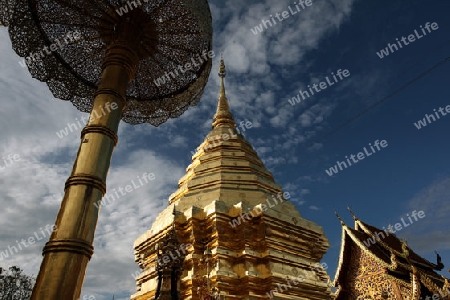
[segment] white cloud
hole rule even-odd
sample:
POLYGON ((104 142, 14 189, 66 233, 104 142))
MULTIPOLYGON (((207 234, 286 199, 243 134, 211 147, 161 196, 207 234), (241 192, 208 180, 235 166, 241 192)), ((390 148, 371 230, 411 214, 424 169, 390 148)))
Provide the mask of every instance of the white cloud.
POLYGON ((407 239, 413 250, 419 253, 423 253, 432 251, 436 249, 450 250, 450 242, 448 238, 448 230, 450 223, 448 216, 450 215, 450 206, 447 204, 450 197, 450 178, 448 177, 435 181, 418 193, 410 200, 408 205, 410 210, 409 215, 413 210, 420 211, 424 211, 425 217, 420 219, 411 226, 404 229, 401 235, 407 239))
POLYGON ((310 194, 310 190, 308 189, 301 189, 301 194, 303 195, 310 194))

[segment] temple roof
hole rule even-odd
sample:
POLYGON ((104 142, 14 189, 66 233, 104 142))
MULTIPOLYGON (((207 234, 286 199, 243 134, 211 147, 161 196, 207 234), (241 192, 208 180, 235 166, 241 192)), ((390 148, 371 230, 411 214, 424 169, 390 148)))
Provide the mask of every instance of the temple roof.
MULTIPOLYGON (((358 227, 362 229, 366 235, 375 236, 381 232, 385 234, 385 238, 384 238, 379 241, 383 246, 387 250, 394 253, 398 256, 403 255, 402 245, 402 241, 398 238, 393 233, 389 233, 389 235, 386 235, 386 232, 380 229, 365 223, 359 220, 356 220, 358 227)), ((430 262, 424 258, 417 254, 410 248, 407 245, 406 247, 409 253, 409 259, 416 264, 415 265, 439 271, 442 269, 436 264, 430 262)))
MULTIPOLYGON (((403 278, 410 278, 412 274, 418 274, 421 282, 426 288, 434 293, 448 285, 448 279, 435 272, 445 267, 441 264, 435 264, 430 262, 416 253, 402 240, 397 237, 394 233, 377 228, 360 220, 352 213, 355 221, 355 229, 348 227, 342 219, 337 215, 342 225, 342 231, 341 246, 338 265, 334 281, 335 287, 341 287, 346 280, 347 269, 350 264, 349 260, 354 259, 351 253, 352 245, 355 245, 385 268, 386 272, 393 276, 407 276, 403 278)), ((341 299, 340 290, 339 288, 336 294, 337 299, 341 299)))

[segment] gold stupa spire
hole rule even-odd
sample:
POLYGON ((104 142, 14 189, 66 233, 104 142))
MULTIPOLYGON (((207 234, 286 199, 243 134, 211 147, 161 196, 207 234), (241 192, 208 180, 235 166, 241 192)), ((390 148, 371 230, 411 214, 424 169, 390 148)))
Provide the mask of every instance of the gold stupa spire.
POLYGON ((233 117, 231 113, 225 91, 224 79, 226 75, 226 70, 224 61, 222 53, 221 57, 219 69, 218 74, 221 79, 220 88, 220 92, 217 109, 212 126, 213 129, 221 126, 235 128, 236 126, 233 117))
MULTIPOLYGON (((136 279, 138 292, 132 296, 132 300, 154 299, 157 290, 168 291, 172 283, 183 299, 218 299, 219 289, 229 299, 265 299, 277 292, 287 296, 282 299, 296 299, 333 300, 331 290, 325 282, 329 278, 319 262, 329 245, 321 227, 303 218, 290 200, 290 193, 284 193, 258 156, 252 146, 238 130, 245 121, 239 120, 237 128, 233 119, 225 92, 224 80, 226 73, 224 61, 221 57, 219 70, 220 88, 217 110, 214 116, 213 128, 197 148, 184 176, 179 179, 177 190, 169 196, 169 206, 159 214, 151 228, 136 240, 134 246, 135 260, 143 271, 136 279), (160 251, 159 261, 165 257, 161 267, 168 266, 160 271, 154 267, 155 247, 164 237, 172 224, 172 211, 177 213, 176 224, 179 241, 165 251, 160 251), (293 274, 299 275, 300 287, 283 291, 277 287, 293 274), (184 270, 173 262, 178 256, 184 270), (253 234, 245 234, 250 225, 253 234), (176 272, 171 271, 170 267, 177 267, 176 272)), ((160 294, 166 297, 157 299, 171 299, 170 294, 160 294)))

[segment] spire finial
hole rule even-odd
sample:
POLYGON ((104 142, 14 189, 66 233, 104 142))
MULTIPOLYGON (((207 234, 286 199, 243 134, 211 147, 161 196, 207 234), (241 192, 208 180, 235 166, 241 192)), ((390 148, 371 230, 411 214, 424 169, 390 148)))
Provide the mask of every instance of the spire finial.
POLYGON ((345 223, 340 216, 337 211, 338 210, 335 210, 335 214, 343 226, 347 225, 345 223))
POLYGON ((223 56, 223 53, 221 53, 221 57, 219 69, 218 75, 219 73, 219 77, 224 78, 226 77, 226 69, 223 56))
POLYGON ((225 97, 226 99, 225 88, 224 79, 226 76, 226 69, 223 57, 223 53, 221 53, 221 57, 220 64, 218 72, 219 77, 221 78, 220 89, 220 97, 225 97))
POLYGON ((223 57, 223 53, 221 53, 221 58, 218 73, 221 81, 220 86, 220 92, 217 109, 212 126, 214 128, 221 126, 225 126, 233 128, 237 127, 236 126, 233 117, 230 111, 228 102, 225 91, 225 86, 224 79, 226 76, 226 69, 223 57))
POLYGON ((348 205, 347 208, 350 213, 355 221, 359 220, 358 219, 357 217, 348 205))

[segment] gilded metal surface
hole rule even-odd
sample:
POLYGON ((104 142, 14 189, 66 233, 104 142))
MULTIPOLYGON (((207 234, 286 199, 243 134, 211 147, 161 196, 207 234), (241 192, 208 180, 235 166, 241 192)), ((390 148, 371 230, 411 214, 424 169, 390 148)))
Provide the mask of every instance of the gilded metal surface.
POLYGON ((96 132, 105 135, 109 137, 114 141, 114 145, 116 146, 118 142, 118 137, 116 133, 112 130, 108 128, 103 126, 93 125, 89 125, 84 127, 81 133, 81 138, 83 141, 85 134, 96 132))
POLYGON ((329 278, 322 266, 315 265, 321 260, 329 245, 321 227, 314 223, 303 219, 293 204, 284 197, 280 186, 276 184, 271 173, 266 169, 257 154, 243 136, 237 132, 229 107, 224 85, 225 67, 222 60, 220 68, 221 88, 217 111, 214 117, 213 128, 195 154, 185 176, 180 179, 178 189, 169 199, 169 206, 158 215, 150 230, 136 240, 134 245, 136 262, 142 269, 142 273, 136 278, 137 292, 130 298, 134 300, 153 299, 157 288, 156 253, 155 247, 164 237, 171 227, 173 207, 180 212, 176 217, 177 235, 181 244, 193 246, 188 247, 181 276, 180 293, 182 299, 198 299, 205 294, 205 276, 210 278, 210 289, 215 289, 228 299, 268 299, 271 292, 279 299, 293 299, 331 300, 333 296, 327 282, 329 278), (206 248, 211 249, 211 268, 206 268, 201 264, 206 248), (285 289, 272 292, 277 288, 286 284, 286 278, 299 278, 298 284, 291 284, 285 289), (229 134, 228 139, 223 138, 225 134, 229 134), (239 219, 246 214, 251 216, 239 219), (253 213, 259 210, 263 213, 253 213))
POLYGON ((84 240, 80 239, 72 239, 58 240, 54 239, 46 243, 46 244, 43 250, 44 255, 51 252, 71 252, 84 255, 89 259, 92 257, 94 250, 93 246, 84 240))
POLYGON ((106 192, 106 182, 102 178, 94 176, 87 174, 78 174, 76 175, 71 175, 67 180, 65 184, 65 190, 69 188, 70 186, 81 185, 86 185, 94 187, 102 192, 102 197, 106 192))
POLYGON ((220 93, 217 108, 216 115, 215 113, 213 124, 213 129, 220 126, 224 126, 232 128, 236 128, 236 126, 232 114, 231 114, 225 90, 224 78, 226 77, 226 69, 223 58, 222 58, 220 62, 219 70, 218 74, 221 79, 220 89, 220 93))
MULTIPOLYGON (((110 93, 103 94, 99 92, 96 96, 87 128, 105 128, 101 130, 88 130, 84 132, 72 172, 66 183, 65 194, 56 221, 57 231, 52 234, 43 251, 44 256, 32 295, 31 300, 74 300, 79 299, 86 268, 93 251, 92 245, 99 212, 99 205, 95 206, 106 191, 105 183, 113 150, 116 143, 116 136, 122 112, 124 108, 122 99, 125 95, 125 90, 130 79, 125 69, 116 63, 106 67, 102 76, 101 88, 113 89, 123 97, 118 97, 110 93), (109 133, 113 132, 114 136, 109 133)), ((127 55, 126 51, 123 55, 127 55)))

